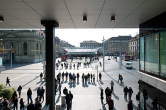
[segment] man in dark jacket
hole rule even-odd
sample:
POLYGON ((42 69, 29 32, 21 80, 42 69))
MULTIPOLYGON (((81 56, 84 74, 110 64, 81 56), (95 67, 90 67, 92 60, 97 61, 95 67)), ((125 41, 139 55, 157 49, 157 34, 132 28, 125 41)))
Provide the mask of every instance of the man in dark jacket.
POLYGON ((130 101, 133 93, 133 91, 131 87, 129 87, 128 91, 129 97, 129 99, 130 101))
POLYGON ((69 91, 70 103, 70 110, 72 106, 72 105, 73 93, 72 95, 71 91, 69 91))
POLYGON ((133 104, 131 99, 128 104, 128 110, 133 110, 133 104))
POLYGON ((10 80, 8 76, 6 79, 6 87, 8 83, 9 87, 10 85, 10 80))
POLYGON ((67 110, 70 110, 71 104, 70 100, 71 102, 71 98, 69 94, 68 93, 67 91, 66 95, 65 100, 66 98, 67 110))
POLYGON ((35 110, 35 108, 32 100, 28 106, 27 105, 27 110, 35 110))
POLYGON ((18 109, 18 98, 15 96, 13 100, 14 108, 13 106, 14 110, 16 110, 18 109))
POLYGON ((127 100, 127 94, 128 90, 127 86, 126 86, 123 91, 124 93, 124 99, 127 100))
POLYGON ((17 90, 19 94, 19 99, 21 95, 21 93, 22 88, 20 84, 17 90))
POLYGON ((30 88, 29 88, 27 92, 28 103, 29 105, 29 98, 31 102, 32 100, 32 92, 30 88))

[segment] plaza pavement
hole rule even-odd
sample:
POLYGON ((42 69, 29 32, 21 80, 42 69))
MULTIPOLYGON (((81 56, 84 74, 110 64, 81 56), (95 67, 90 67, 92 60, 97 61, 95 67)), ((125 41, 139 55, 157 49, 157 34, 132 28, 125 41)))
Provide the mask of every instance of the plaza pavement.
MULTIPOLYGON (((102 106, 100 98, 100 89, 102 88, 105 90, 106 87, 110 87, 110 81, 113 80, 114 82, 114 93, 116 93, 112 95, 112 99, 114 100, 115 110, 127 110, 127 104, 128 102, 124 100, 124 95, 123 90, 124 86, 132 87, 132 88, 134 92, 132 96, 133 103, 134 107, 134 110, 136 110, 136 107, 138 104, 136 100, 136 95, 138 92, 137 84, 138 80, 137 75, 138 77, 138 69, 134 68, 131 70, 125 69, 124 65, 120 70, 119 67, 119 63, 112 59, 108 61, 108 57, 105 57, 105 72, 102 71, 103 68, 101 67, 98 68, 98 71, 102 73, 102 82, 97 82, 96 80, 95 84, 90 83, 86 85, 86 86, 82 84, 81 75, 83 72, 84 74, 91 73, 95 73, 97 77, 97 70, 95 70, 95 65, 99 65, 99 62, 95 61, 92 63, 90 68, 83 68, 83 66, 78 70, 56 70, 56 74, 59 72, 66 72, 66 71, 77 74, 75 73, 79 72, 80 74, 80 81, 74 85, 72 85, 68 82, 62 81, 62 92, 64 87, 68 87, 66 88, 73 93, 72 110, 104 110, 105 107, 108 110, 108 105, 102 106), (124 85, 120 85, 117 83, 119 72, 123 77, 124 85)), ((43 71, 42 68, 42 63, 36 63, 32 64, 13 64, 13 68, 10 68, 9 65, 6 66, 7 70, 1 72, 0 75, 0 84, 5 84, 6 80, 6 77, 9 77, 11 80, 11 86, 17 89, 18 86, 21 85, 23 86, 22 93, 22 97, 25 102, 25 106, 27 103, 27 98, 26 93, 29 87, 31 88, 33 92, 33 97, 32 95, 33 100, 33 102, 36 97, 36 91, 39 86, 43 86, 45 89, 45 82, 40 82, 39 74, 43 71)), ((59 95, 59 91, 57 91, 56 99, 55 100, 56 104, 61 104, 61 98, 59 95)), ((106 103, 105 98, 105 92, 104 95, 104 103, 106 103)), ((62 110, 66 110, 66 107, 62 107, 62 110)), ((45 102, 41 103, 44 107, 45 102)), ((101 63, 103 61, 101 57, 100 59, 101 63)), ((72 63, 77 62, 75 59, 72 63)), ((136 67, 138 67, 137 64, 139 63, 136 63, 136 67)))

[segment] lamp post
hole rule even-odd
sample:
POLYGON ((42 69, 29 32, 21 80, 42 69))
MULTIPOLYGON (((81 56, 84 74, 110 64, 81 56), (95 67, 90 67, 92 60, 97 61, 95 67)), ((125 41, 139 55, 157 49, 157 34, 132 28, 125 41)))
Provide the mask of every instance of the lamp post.
POLYGON ((105 55, 104 50, 104 35, 103 37, 103 41, 102 39, 103 43, 103 73, 105 71, 104 68, 105 64, 104 63, 104 59, 105 55))

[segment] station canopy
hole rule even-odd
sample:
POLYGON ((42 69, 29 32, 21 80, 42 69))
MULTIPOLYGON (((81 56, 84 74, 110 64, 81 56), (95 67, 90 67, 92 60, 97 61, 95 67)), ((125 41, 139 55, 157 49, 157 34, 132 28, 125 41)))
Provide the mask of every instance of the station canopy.
POLYGON ((83 47, 68 47, 70 48, 65 48, 66 52, 67 50, 67 55, 97 55, 97 51, 98 53, 99 48, 95 48, 83 47))

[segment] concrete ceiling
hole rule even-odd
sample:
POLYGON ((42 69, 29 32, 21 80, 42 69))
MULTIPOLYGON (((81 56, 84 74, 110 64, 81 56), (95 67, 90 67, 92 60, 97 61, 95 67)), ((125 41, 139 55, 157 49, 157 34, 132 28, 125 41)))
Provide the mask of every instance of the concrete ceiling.
POLYGON ((42 29, 45 28, 41 25, 40 21, 45 19, 48 20, 56 20, 59 24, 59 28, 138 28, 139 24, 144 22, 152 18, 157 15, 161 14, 161 13, 166 11, 166 0, 0 0, 0 16, 3 16, 5 21, 2 23, 0 23, 0 29, 11 28, 38 28, 42 29), (116 21, 114 22, 110 22, 111 16, 111 15, 115 15, 116 21), (83 14, 87 14, 87 22, 83 22, 83 14))

